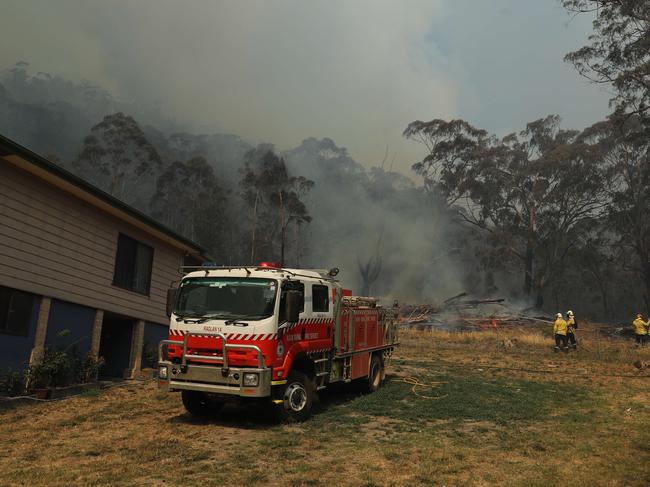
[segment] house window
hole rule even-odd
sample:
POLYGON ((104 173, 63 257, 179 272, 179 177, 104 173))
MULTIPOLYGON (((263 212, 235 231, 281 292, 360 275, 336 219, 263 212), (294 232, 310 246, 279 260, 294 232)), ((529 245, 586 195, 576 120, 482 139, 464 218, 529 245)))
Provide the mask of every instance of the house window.
POLYGON ((0 287, 0 334, 7 334, 27 337, 29 333, 29 326, 31 319, 34 297, 32 294, 4 287, 0 287))
POLYGON ((149 294, 150 287, 153 256, 153 248, 143 244, 130 237, 123 234, 119 234, 113 281, 113 285, 136 292, 147 295, 149 294))
POLYGON ((312 285, 312 308, 313 312, 325 312, 329 311, 329 290, 328 286, 320 285, 312 285))

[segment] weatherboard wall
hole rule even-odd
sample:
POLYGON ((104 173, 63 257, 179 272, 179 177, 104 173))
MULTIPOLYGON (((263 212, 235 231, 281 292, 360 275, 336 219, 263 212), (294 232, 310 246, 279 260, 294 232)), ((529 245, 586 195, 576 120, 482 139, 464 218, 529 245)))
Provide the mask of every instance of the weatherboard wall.
POLYGON ((78 304, 156 323, 166 324, 169 320, 165 314, 166 291, 172 281, 179 279, 183 253, 165 242, 157 240, 146 233, 37 178, 5 161, 0 156, 0 285, 22 290, 78 304), (116 287, 112 285, 118 237, 120 232, 154 248, 150 293, 148 296, 116 287))

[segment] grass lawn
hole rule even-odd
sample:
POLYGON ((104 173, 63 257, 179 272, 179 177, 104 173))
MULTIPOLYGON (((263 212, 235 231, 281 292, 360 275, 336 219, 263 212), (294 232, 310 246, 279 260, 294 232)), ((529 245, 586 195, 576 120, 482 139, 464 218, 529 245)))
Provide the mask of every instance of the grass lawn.
POLYGON ((650 348, 638 352, 627 342, 597 338, 588 328, 582 332, 579 352, 554 355, 548 331, 462 333, 401 331, 402 345, 391 361, 385 386, 373 395, 362 395, 350 386, 324 391, 317 412, 308 422, 297 425, 276 425, 262 409, 227 407, 212 419, 194 419, 185 413, 178 394, 159 393, 153 382, 137 382, 57 402, 41 403, 0 410, 0 437, 4 443, 0 459, 0 485, 42 485, 235 486, 244 485, 321 486, 359 486, 645 486, 650 485, 650 369, 639 370, 632 364, 638 360, 650 362, 650 348))

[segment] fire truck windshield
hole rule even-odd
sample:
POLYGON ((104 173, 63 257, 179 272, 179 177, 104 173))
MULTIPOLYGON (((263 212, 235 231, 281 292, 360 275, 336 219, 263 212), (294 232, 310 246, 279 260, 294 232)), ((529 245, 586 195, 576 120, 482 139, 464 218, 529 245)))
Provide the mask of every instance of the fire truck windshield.
POLYGON ((222 319, 230 320, 234 319, 259 320, 271 316, 274 312, 277 290, 277 282, 271 279, 253 278, 207 277, 189 278, 182 281, 174 310, 174 314, 180 317, 188 317, 222 319))

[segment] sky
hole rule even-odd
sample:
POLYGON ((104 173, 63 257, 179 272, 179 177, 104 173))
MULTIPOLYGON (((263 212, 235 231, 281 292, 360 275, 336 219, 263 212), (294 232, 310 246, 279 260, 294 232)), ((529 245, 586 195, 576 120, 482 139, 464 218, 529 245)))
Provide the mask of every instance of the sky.
POLYGON ((281 150, 293 148, 307 137, 329 137, 367 167, 380 164, 387 151, 395 169, 410 175, 410 166, 424 156, 422 146, 401 136, 409 121, 459 117, 499 135, 523 129, 526 123, 555 112, 563 117, 565 128, 582 128, 607 115, 609 94, 583 80, 563 58, 566 53, 585 44, 591 29, 591 17, 570 18, 557 0, 231 0, 118 0, 3 0, 0 21, 0 69, 27 60, 34 71, 45 71, 73 80, 85 79, 103 86, 123 100, 159 105, 164 113, 192 131, 234 133, 253 143, 272 142, 281 150))

